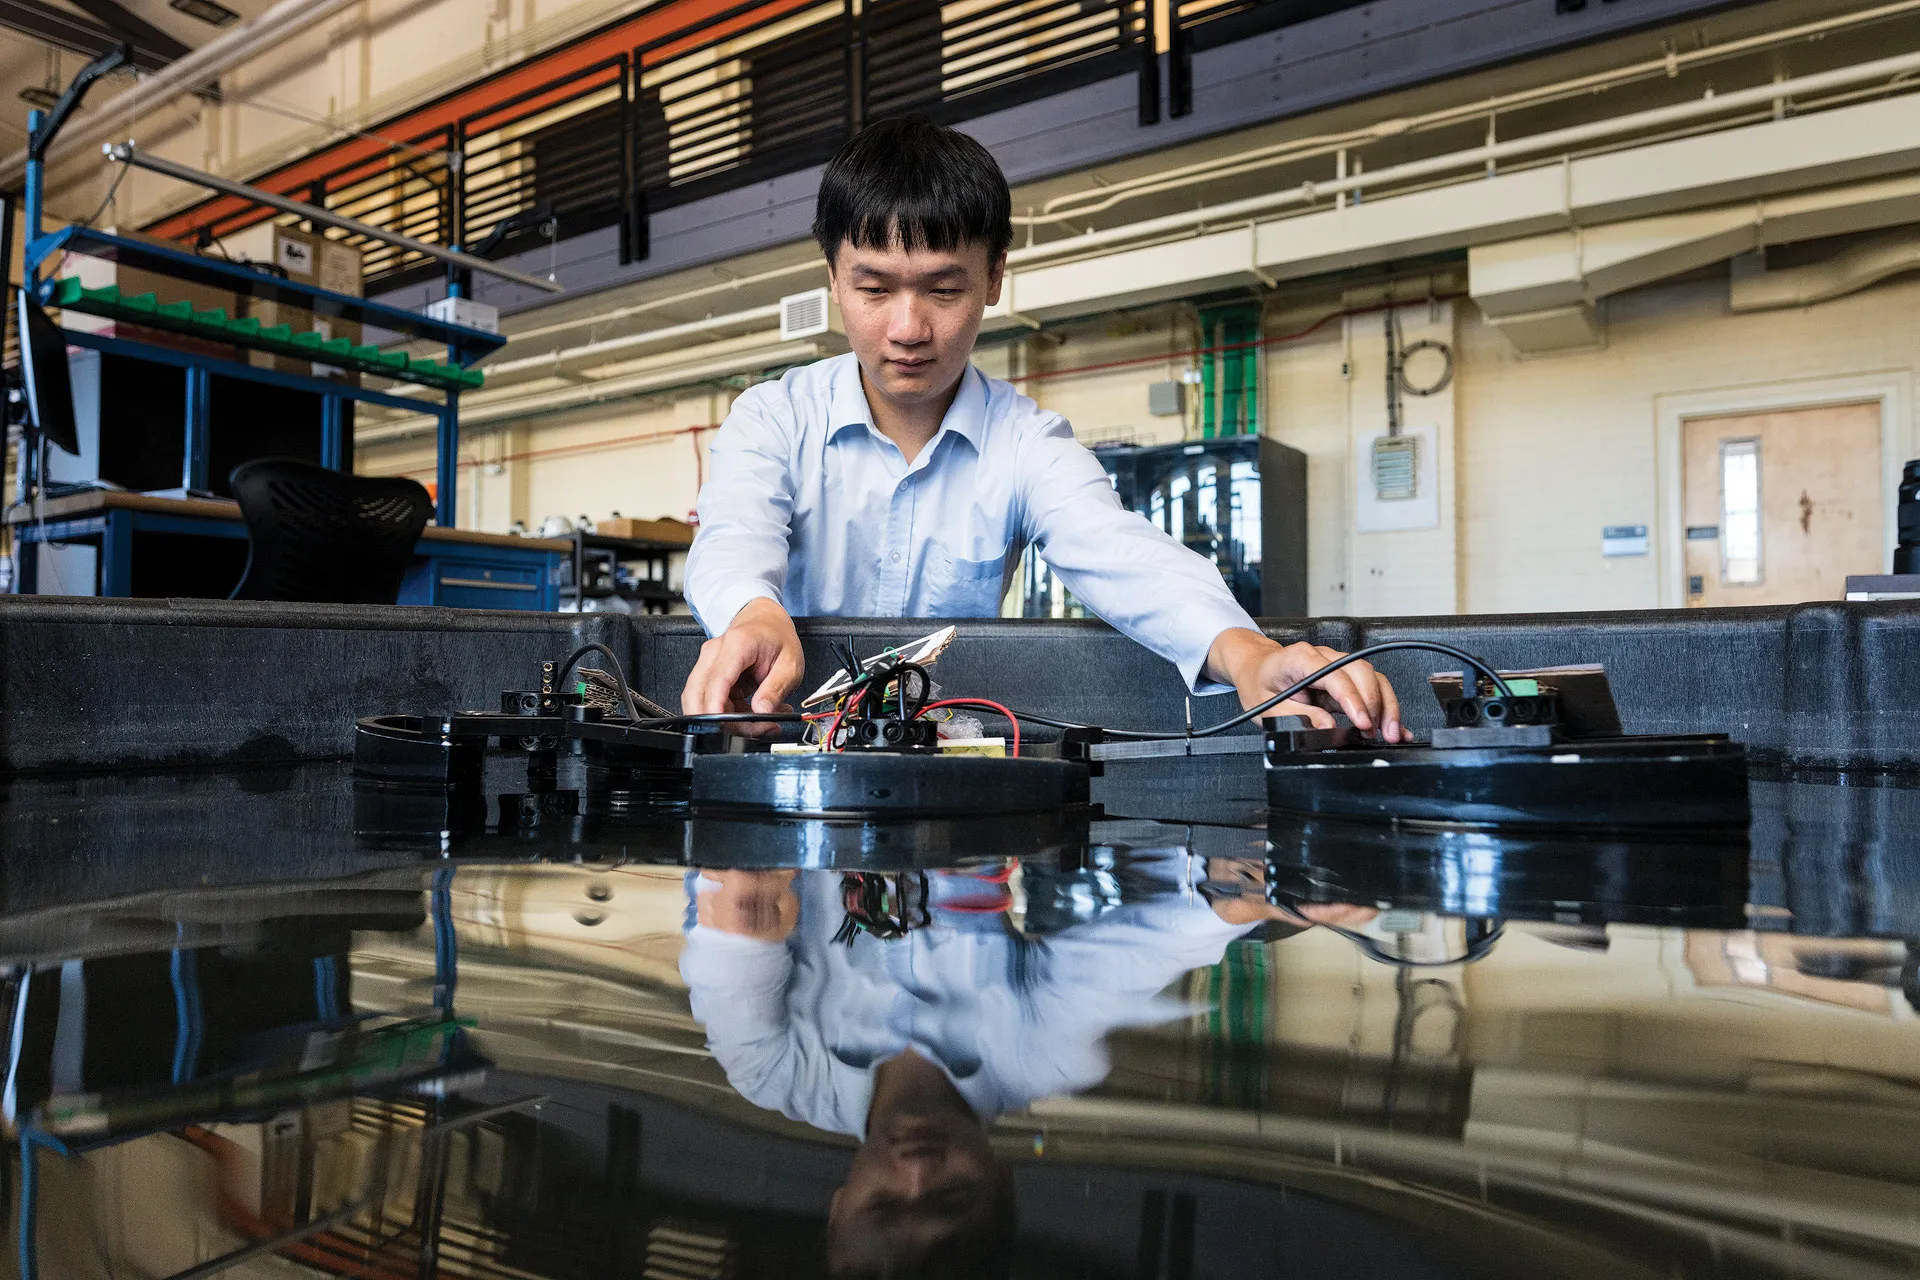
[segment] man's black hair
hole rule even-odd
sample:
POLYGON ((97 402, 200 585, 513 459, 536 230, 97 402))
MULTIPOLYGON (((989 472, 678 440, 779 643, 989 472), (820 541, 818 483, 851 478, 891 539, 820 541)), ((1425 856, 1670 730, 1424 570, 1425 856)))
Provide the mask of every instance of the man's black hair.
POLYGON ((965 1224, 925 1254, 899 1255, 850 1264, 837 1262, 832 1225, 828 1228, 827 1261, 829 1280, 1006 1280, 1011 1272, 1019 1223, 1014 1181, 1004 1170, 987 1217, 965 1224))
POLYGON ((826 166, 819 191, 812 233, 832 264, 843 242, 862 248, 885 249, 897 244, 907 249, 946 252, 977 243, 987 246, 990 263, 997 262, 1012 242, 1010 190, 997 163, 984 146, 971 137, 917 114, 874 122, 846 143, 826 166))

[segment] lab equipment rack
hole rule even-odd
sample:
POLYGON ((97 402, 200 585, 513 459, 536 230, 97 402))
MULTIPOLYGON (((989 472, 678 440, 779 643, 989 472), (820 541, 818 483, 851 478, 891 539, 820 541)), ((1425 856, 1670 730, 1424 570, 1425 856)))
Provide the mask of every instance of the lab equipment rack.
MULTIPOLYGON (((209 490, 210 386, 215 375, 311 393, 322 403, 321 462, 341 470, 349 453, 343 405, 352 400, 436 417, 436 526, 451 527, 456 523, 460 393, 482 384, 484 375, 470 366, 506 343, 503 336, 273 275, 250 267, 75 224, 51 233, 44 231, 44 144, 30 151, 25 177, 25 285, 44 306, 88 313, 250 351, 265 352, 423 386, 430 396, 404 396, 336 379, 257 367, 246 361, 129 338, 62 329, 68 344, 185 369, 186 405, 181 487, 190 493, 209 490), (361 345, 224 314, 154 294, 127 296, 115 288, 91 289, 56 274, 70 255, 92 256, 155 274, 304 310, 319 318, 359 322, 366 340, 361 345), (445 361, 384 351, 378 343, 420 339, 445 346, 445 361)), ((29 114, 29 133, 39 142, 48 123, 44 112, 29 114)), ((22 465, 19 500, 28 501, 32 468, 22 465)))

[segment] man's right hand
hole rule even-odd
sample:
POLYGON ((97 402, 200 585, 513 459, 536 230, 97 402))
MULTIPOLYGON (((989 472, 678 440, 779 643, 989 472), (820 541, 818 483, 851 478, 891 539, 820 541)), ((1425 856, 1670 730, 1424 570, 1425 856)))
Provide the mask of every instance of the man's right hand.
MULTIPOLYGON (((681 701, 684 715, 752 712, 770 713, 792 710, 786 701, 804 676, 804 662, 799 639, 792 619, 780 605, 769 599, 757 598, 741 609, 723 634, 704 643, 698 661, 683 690, 681 701)), ((744 732, 771 732, 776 726, 771 723, 741 725, 744 732)))

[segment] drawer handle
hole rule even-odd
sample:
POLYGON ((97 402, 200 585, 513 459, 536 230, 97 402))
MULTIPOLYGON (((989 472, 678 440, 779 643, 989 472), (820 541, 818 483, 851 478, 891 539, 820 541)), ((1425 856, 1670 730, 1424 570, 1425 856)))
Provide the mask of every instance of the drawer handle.
POLYGON ((438 580, 441 586, 485 588, 519 591, 537 591, 537 584, 516 582, 503 582, 479 579, 442 577, 438 580))

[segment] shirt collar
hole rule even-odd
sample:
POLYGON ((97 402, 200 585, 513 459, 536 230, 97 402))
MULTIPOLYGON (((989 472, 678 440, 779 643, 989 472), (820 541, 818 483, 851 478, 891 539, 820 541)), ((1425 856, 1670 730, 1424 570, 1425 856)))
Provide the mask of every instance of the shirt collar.
MULTIPOLYGON (((834 439, 849 428, 862 427, 874 430, 870 408, 865 397, 857 359, 849 355, 830 381, 828 439, 834 439)), ((962 375, 956 396, 943 419, 941 429, 965 438, 977 451, 981 448, 987 413, 987 377, 969 363, 962 375)))

